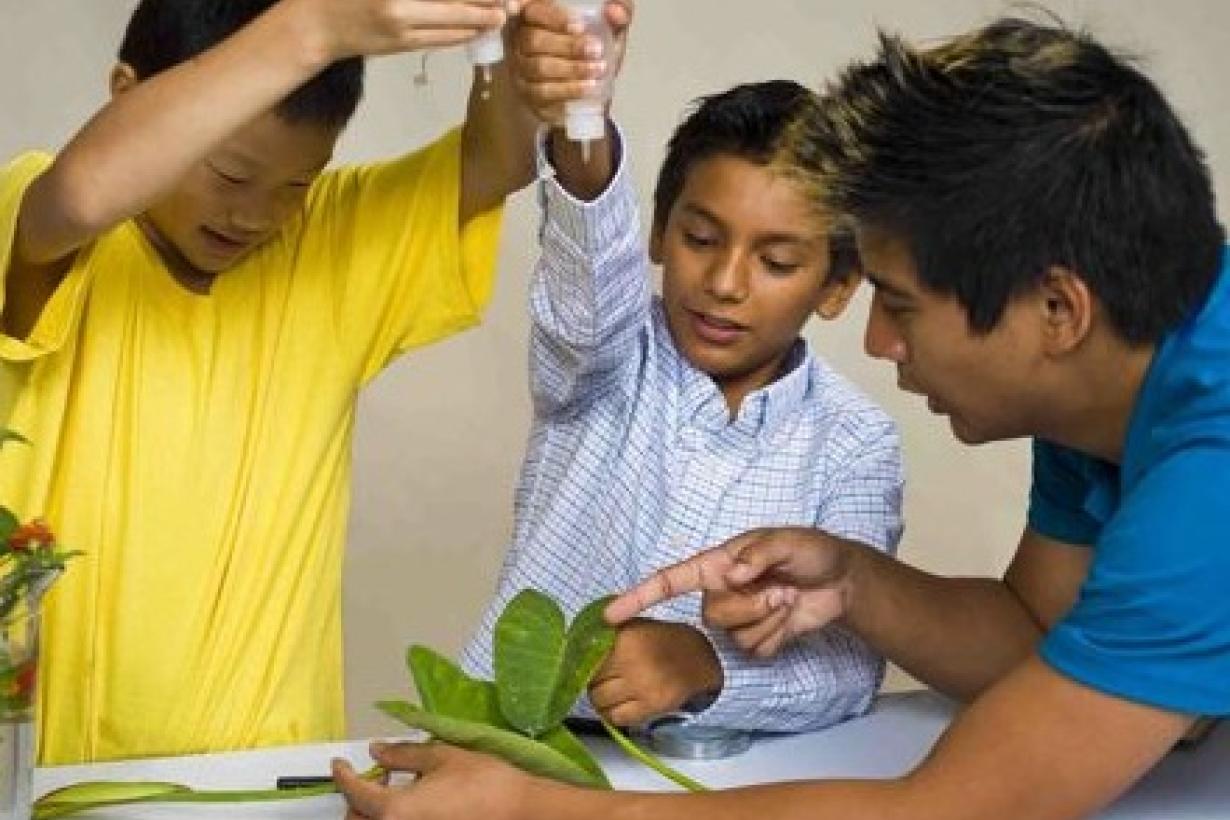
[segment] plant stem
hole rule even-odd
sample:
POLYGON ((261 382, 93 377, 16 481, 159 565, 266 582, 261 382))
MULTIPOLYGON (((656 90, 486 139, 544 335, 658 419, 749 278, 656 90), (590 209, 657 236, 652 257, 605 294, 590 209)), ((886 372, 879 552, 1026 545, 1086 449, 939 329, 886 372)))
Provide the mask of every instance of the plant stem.
POLYGON ((655 756, 634 743, 616 727, 602 719, 603 727, 614 742, 627 754, 634 759, 690 792, 702 792, 709 791, 708 787, 672 768, 655 756))
MULTIPOLYGON (((227 790, 200 790, 186 789, 128 798, 112 799, 102 798, 94 801, 68 802, 57 802, 54 797, 61 792, 52 792, 34 803, 33 820, 41 820, 66 816, 107 807, 145 803, 241 803, 282 801, 329 795, 339 791, 334 783, 289 789, 227 790)), ((374 780, 384 773, 379 767, 374 767, 360 775, 365 779, 374 780)))

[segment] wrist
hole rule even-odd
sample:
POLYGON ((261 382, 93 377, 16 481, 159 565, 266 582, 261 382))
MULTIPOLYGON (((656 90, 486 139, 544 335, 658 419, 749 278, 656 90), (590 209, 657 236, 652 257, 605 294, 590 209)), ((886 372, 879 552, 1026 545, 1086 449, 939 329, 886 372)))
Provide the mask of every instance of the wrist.
POLYGON ((568 139, 563 127, 553 127, 548 130, 546 140, 546 154, 559 184, 573 196, 583 201, 592 201, 598 198, 609 186, 618 168, 619 162, 619 142, 614 133, 615 129, 608 118, 603 137, 589 142, 587 146, 580 142, 568 139))
POLYGON ((864 591, 874 571, 872 564, 877 553, 854 541, 842 539, 838 542, 841 555, 839 563, 844 569, 839 577, 838 590, 841 602, 841 615, 838 621, 843 625, 857 632, 857 625, 860 621, 861 606, 865 600, 864 591))
POLYGON ((295 52, 300 56, 304 68, 313 76, 337 61, 358 55, 352 50, 348 50, 336 25, 331 21, 322 4, 316 0, 285 0, 274 5, 267 14, 276 19, 284 42, 295 43, 295 52))

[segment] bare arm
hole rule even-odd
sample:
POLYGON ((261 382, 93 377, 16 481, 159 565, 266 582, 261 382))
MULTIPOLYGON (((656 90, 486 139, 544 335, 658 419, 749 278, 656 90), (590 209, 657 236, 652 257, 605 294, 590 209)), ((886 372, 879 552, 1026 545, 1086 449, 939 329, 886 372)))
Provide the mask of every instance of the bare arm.
POLYGON ((929 574, 870 550, 859 549, 850 607, 844 623, 892 661, 927 684, 955 698, 968 701, 1001 678, 1033 653, 1044 632, 1069 609, 1088 570, 1090 550, 1061 544, 1026 529, 1004 579, 980 578, 946 578, 929 574))
POLYGON ((435 745, 423 747, 400 746, 378 752, 380 765, 425 773, 408 791, 391 790, 359 781, 343 768, 336 772, 356 817, 435 819, 478 815, 496 820, 589 820, 595 818, 638 820, 665 817, 702 820, 771 817, 781 820, 842 820, 853 817, 869 820, 978 820, 994 817, 1052 820, 1083 817, 1115 799, 1169 750, 1191 720, 1187 717, 1105 695, 1064 678, 1035 658, 1026 662, 961 714, 914 773, 889 781, 819 781, 771 785, 703 794, 635 794, 584 790, 529 777, 481 756, 435 745))
POLYGON ((196 163, 250 119, 270 109, 330 63, 350 56, 386 53, 459 42, 504 18, 497 0, 475 0, 433 4, 470 28, 432 29, 434 10, 421 9, 422 3, 398 4, 390 0, 283 0, 242 30, 199 56, 121 92, 77 133, 52 164, 30 187, 22 203, 8 283, 11 307, 4 312, 7 331, 24 336, 62 275, 72 254, 101 233, 144 210, 166 193, 196 163))
POLYGON ((684 592, 704 590, 706 623, 728 630, 738 645, 760 656, 774 655, 787 641, 838 619, 880 652, 934 688, 969 701, 1032 654, 1043 631, 1069 608, 1088 569, 1089 551, 1064 545, 1026 530, 1005 580, 938 577, 901 563, 863 545, 804 528, 755 530, 656 574, 614 603, 607 614, 618 623, 647 607, 684 592))
POLYGON ((462 174, 459 225, 463 226, 472 218, 500 204, 510 194, 526 186, 534 177, 534 142, 537 129, 537 121, 515 92, 506 62, 492 67, 492 81, 489 90, 477 68, 472 85, 462 137, 462 174))

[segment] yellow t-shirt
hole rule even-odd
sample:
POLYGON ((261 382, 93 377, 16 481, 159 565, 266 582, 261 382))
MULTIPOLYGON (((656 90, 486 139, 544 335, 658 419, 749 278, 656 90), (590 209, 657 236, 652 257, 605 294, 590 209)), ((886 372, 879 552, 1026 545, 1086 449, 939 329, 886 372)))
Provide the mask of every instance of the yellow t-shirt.
MULTIPOLYGON (((49 596, 42 643, 40 761, 49 764, 222 750, 340 738, 343 734, 341 570, 349 496, 351 443, 357 391, 396 354, 474 325, 490 296, 500 209, 473 219, 458 232, 460 140, 456 130, 421 151, 394 162, 327 173, 314 185, 304 211, 273 240, 216 280, 210 296, 195 295, 178 286, 133 222, 122 224, 82 250, 26 341, 0 336, 0 361, 26 364, 25 382, 14 401, 9 426, 30 438, 32 447, 6 446, 0 454, 0 497, 22 516, 44 514, 66 546, 84 551, 49 596)), ((7 269, 20 198, 51 157, 30 153, 0 171, 0 272, 7 269)))

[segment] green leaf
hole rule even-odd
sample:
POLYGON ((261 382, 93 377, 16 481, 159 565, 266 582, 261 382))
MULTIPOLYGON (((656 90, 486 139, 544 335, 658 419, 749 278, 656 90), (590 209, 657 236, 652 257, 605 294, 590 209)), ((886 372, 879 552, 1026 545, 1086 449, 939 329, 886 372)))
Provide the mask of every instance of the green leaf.
POLYGON ((88 782, 72 785, 46 794, 35 803, 33 817, 37 820, 67 816, 103 806, 118 805, 154 800, 172 795, 192 792, 189 788, 178 784, 155 782, 88 782))
POLYGON ((605 776, 577 763, 564 754, 545 744, 519 734, 481 723, 430 713, 413 704, 397 701, 385 701, 376 704, 381 711, 411 727, 422 730, 447 743, 474 751, 492 754, 530 773, 585 787, 610 788, 605 776))
POLYGON ((7 544, 9 539, 20 526, 20 522, 14 514, 6 507, 0 505, 0 548, 7 548, 7 544))
POLYGON ((568 629, 563 661, 552 699, 550 717, 552 725, 561 723, 573 707, 611 650, 616 636, 615 630, 606 623, 602 614, 614 596, 609 596, 592 602, 580 611, 568 629))
POLYGON ((552 720, 550 712, 563 660, 566 625, 563 613, 554 601, 536 590, 526 589, 517 594, 508 604, 497 622, 493 638, 493 652, 495 679, 500 707, 506 719, 521 732, 536 738, 561 721, 562 717, 552 720))
POLYGON ((541 736, 561 723, 609 651, 614 639, 614 630, 603 621, 602 612, 609 599, 596 600, 580 612, 570 629, 566 630, 563 613, 555 602, 541 592, 526 589, 511 600, 497 622, 494 638, 495 681, 500 707, 507 721, 522 732, 533 737, 541 736))
POLYGON ((488 681, 477 680, 469 676, 448 658, 426 647, 412 646, 407 653, 407 662, 425 710, 432 713, 460 719, 485 723, 504 729, 511 729, 499 708, 495 685, 488 681))
POLYGON ((542 735, 539 742, 553 749, 569 759, 590 773, 599 782, 605 785, 609 783, 604 771, 586 746, 562 724, 542 735))

